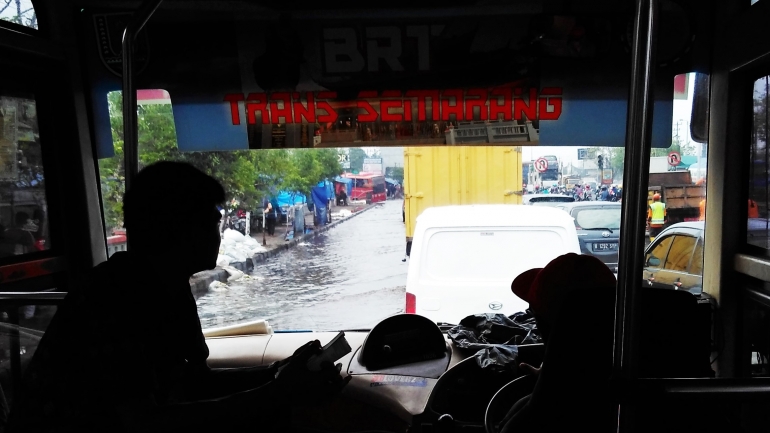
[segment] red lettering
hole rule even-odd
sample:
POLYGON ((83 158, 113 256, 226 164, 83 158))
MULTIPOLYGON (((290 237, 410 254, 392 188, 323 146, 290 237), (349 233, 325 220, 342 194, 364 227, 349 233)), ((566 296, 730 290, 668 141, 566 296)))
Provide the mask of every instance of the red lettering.
POLYGON ((488 118, 487 96, 488 96, 487 90, 483 89, 469 89, 466 94, 465 103, 465 119, 470 121, 475 119, 474 112, 474 108, 478 108, 479 112, 480 120, 487 120, 488 118), (468 96, 475 97, 469 100, 468 96))
POLYGON ((562 111, 562 88, 543 88, 541 92, 541 96, 539 99, 539 120, 555 120, 559 118, 562 111), (553 111, 548 111, 549 107, 553 107, 553 111))
MULTIPOLYGON (((318 100, 316 104, 317 109, 323 110, 327 114, 321 114, 317 115, 317 121, 320 123, 332 123, 336 121, 338 116, 335 110, 331 106, 328 101, 318 100)), ((319 92, 317 96, 320 99, 333 99, 337 96, 336 92, 319 92)))
POLYGON ((316 117, 314 100, 314 96, 312 92, 306 93, 307 104, 303 105, 300 99, 300 93, 293 93, 293 109, 295 122, 300 123, 316 123, 316 117))
POLYGON ((365 113, 359 113, 357 117, 357 122, 374 122, 378 119, 378 114, 371 104, 366 100, 357 100, 357 107, 365 110, 365 113))
POLYGON ((447 121, 451 119, 450 115, 454 115, 456 120, 458 121, 463 119, 463 91, 460 89, 450 89, 442 91, 441 104, 441 120, 447 121), (451 98, 454 98, 454 104, 450 105, 451 98))
POLYGON ((271 95, 270 108, 272 120, 272 123, 276 124, 280 123, 280 119, 284 117, 284 123, 294 123, 292 112, 291 99, 289 92, 278 92, 271 95), (280 109, 278 105, 278 102, 282 102, 280 109))
MULTIPOLYGON (((526 119, 531 121, 537 119, 537 93, 536 89, 530 89, 528 103, 521 97, 515 97, 513 104, 513 118, 516 120, 526 119)), ((518 95, 521 93, 521 89, 515 89, 515 94, 518 95)))
POLYGON ((223 100, 230 103, 232 125, 240 125, 240 113, 239 106, 238 102, 243 101, 245 99, 243 94, 226 94, 223 100))
POLYGON ((440 116, 439 101, 439 92, 436 90, 431 91, 419 90, 412 90, 406 92, 406 97, 411 98, 417 98, 417 113, 418 121, 423 121, 427 120, 426 107, 426 99, 430 97, 431 103, 431 113, 430 113, 432 120, 439 120, 440 116))
POLYGON ((404 101, 403 99, 404 117, 404 121, 408 122, 412 121, 412 103, 411 99, 405 99, 404 101))
POLYGON ((256 112, 258 111, 262 114, 260 115, 262 124, 270 124, 270 114, 267 105, 267 95, 264 93, 250 93, 246 99, 246 111, 248 124, 256 124, 256 112))
POLYGON ((492 90, 492 97, 490 100, 489 108, 490 114, 489 118, 492 120, 500 120, 500 116, 502 113, 502 120, 512 120, 512 104, 511 100, 512 96, 512 89, 505 87, 499 87, 492 90), (500 97, 502 97, 502 104, 500 101, 500 97))
MULTIPOLYGON (((380 101, 380 117, 383 122, 400 122, 404 119, 402 113, 390 113, 390 108, 397 109, 402 108, 402 100, 397 100, 388 99, 380 101)), ((382 94, 383 97, 390 98, 401 97, 401 91, 384 91, 382 94)))

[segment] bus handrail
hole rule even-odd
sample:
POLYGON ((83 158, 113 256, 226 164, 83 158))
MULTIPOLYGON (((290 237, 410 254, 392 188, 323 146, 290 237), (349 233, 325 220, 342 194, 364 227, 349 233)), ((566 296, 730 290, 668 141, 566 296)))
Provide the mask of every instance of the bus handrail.
POLYGON ((164 0, 146 0, 138 8, 125 28, 122 41, 122 64, 123 68, 122 87, 122 97, 124 140, 124 157, 125 185, 127 191, 130 187, 132 179, 138 171, 138 132, 137 99, 135 84, 133 79, 134 43, 137 35, 164 0))

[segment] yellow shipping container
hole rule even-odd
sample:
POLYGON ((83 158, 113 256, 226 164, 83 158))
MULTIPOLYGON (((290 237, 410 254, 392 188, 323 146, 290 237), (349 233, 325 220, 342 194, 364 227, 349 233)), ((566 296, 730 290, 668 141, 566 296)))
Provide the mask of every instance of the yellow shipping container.
POLYGON ((448 146, 444 147, 407 147, 404 151, 404 207, 407 243, 412 241, 417 216, 426 208, 437 206, 475 204, 522 204, 522 156, 520 147, 508 146, 448 146))

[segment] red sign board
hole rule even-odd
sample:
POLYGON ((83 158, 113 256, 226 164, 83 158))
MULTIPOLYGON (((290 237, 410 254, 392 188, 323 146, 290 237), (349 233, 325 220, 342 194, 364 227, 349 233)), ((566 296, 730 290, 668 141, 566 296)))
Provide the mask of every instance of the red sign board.
POLYGON ((536 170, 541 173, 545 172, 548 168, 548 161, 544 158, 539 158, 535 161, 534 165, 536 170))
POLYGON ((668 154, 667 160, 669 165, 672 166, 678 166, 681 162, 681 157, 679 153, 675 151, 673 151, 668 154))

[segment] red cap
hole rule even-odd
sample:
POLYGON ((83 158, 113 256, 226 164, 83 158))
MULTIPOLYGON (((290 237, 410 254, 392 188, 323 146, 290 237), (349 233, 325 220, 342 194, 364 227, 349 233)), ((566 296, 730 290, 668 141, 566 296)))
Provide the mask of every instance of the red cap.
POLYGON ((548 314, 558 307, 558 302, 569 292, 576 289, 615 289, 616 279, 614 275, 606 265, 598 259, 592 256, 568 253, 553 260, 543 268, 537 268, 526 271, 515 278, 511 286, 513 293, 530 304, 530 308, 538 314, 548 314))

